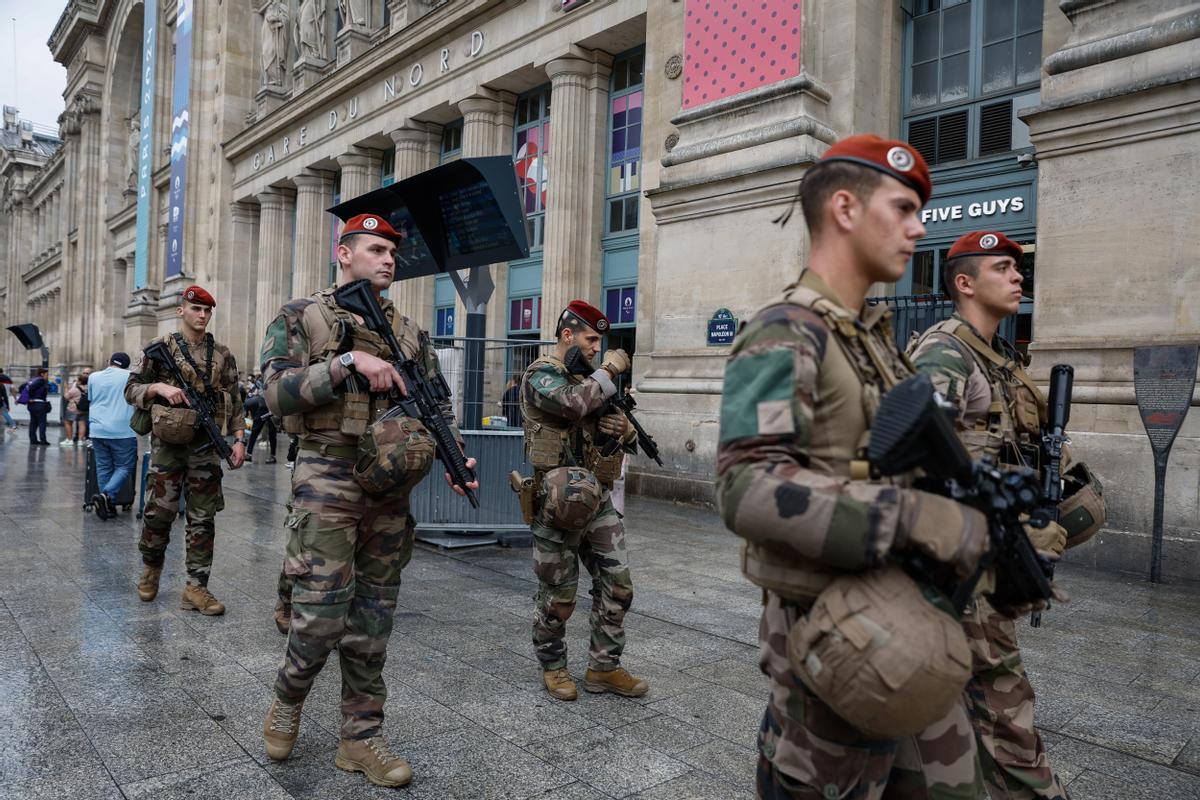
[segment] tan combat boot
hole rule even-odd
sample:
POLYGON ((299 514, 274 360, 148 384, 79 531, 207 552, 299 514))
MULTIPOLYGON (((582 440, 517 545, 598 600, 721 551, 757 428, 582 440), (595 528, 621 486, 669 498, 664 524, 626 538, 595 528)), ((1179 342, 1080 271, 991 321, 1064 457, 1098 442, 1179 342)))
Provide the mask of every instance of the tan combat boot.
POLYGON ((181 609, 199 611, 202 615, 213 616, 225 614, 225 606, 217 600, 206 587, 190 584, 185 585, 181 602, 181 609))
POLYGON ((412 770, 405 760, 390 753, 386 740, 381 735, 363 740, 355 740, 341 739, 334 764, 342 770, 364 773, 370 782, 380 786, 397 787, 406 785, 412 780, 412 770))
POLYGON ((138 594, 141 600, 145 602, 152 601, 156 596, 158 592, 162 567, 154 567, 146 565, 137 586, 138 594))
POLYGON ((288 758, 294 747, 299 732, 302 704, 290 705, 275 697, 264 722, 263 734, 267 755, 274 760, 284 760, 288 758))
POLYGON ((557 669, 543 671, 543 679, 545 687, 549 694, 557 699, 570 701, 577 700, 577 686, 566 667, 557 669))
POLYGON ((289 634, 292 612, 292 607, 290 603, 284 603, 281 601, 277 601, 274 613, 274 622, 279 632, 285 635, 289 634))
POLYGON ((618 667, 608 671, 599 671, 589 668, 586 673, 584 683, 584 688, 591 693, 612 692, 627 697, 639 697, 645 695, 649 689, 647 681, 633 677, 624 668, 618 667))

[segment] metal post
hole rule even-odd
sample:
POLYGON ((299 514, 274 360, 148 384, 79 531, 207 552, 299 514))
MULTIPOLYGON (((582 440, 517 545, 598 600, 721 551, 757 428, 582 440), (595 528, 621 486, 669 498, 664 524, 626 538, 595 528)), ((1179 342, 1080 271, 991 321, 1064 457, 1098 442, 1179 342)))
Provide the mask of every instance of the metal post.
POLYGON ((482 428, 484 365, 484 339, 486 335, 486 314, 478 312, 467 312, 466 337, 464 352, 464 383, 463 428, 470 430, 476 430, 482 428))
POLYGON ((1166 470, 1169 455, 1169 451, 1155 454, 1154 462, 1155 482, 1152 539, 1151 570, 1150 580, 1154 583, 1161 582, 1163 530, 1164 519, 1165 489, 1166 470))

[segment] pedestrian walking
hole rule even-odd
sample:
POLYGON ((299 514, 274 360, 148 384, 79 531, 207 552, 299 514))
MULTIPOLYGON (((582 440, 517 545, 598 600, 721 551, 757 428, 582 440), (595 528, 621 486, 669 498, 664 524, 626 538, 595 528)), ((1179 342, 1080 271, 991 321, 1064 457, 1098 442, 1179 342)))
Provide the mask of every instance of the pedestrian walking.
POLYGON ((0 414, 2 414, 5 424, 7 433, 16 433, 18 429, 17 425, 10 412, 10 399, 14 394, 12 379, 7 375, 2 367, 0 367, 0 414))
MULTIPOLYGON (((130 424, 138 433, 151 433, 151 462, 146 484, 146 502, 139 548, 145 566, 138 584, 138 596, 146 603, 156 598, 172 524, 177 514, 183 484, 187 482, 186 521, 186 562, 188 575, 180 606, 209 616, 224 614, 225 608, 208 589, 215 538, 215 515, 224 508, 220 459, 203 434, 197 434, 195 411, 187 407, 184 390, 165 366, 143 356, 131 370, 124 399, 137 408, 130 424)), ((239 381, 235 359, 228 348, 216 342, 207 330, 216 302, 210 293, 195 284, 182 291, 177 309, 179 331, 151 340, 166 345, 190 388, 207 399, 222 435, 233 434, 232 468, 240 468, 244 458, 244 430, 240 403, 234 403, 239 381)))
POLYGON ((90 376, 87 383, 89 403, 88 412, 95 462, 98 493, 90 499, 95 513, 103 520, 116 516, 114 501, 129 478, 136 470, 137 438, 129 423, 134 409, 126 400, 124 394, 129 378, 130 357, 124 351, 111 354, 108 367, 90 376))
POLYGON ((60 441, 60 446, 77 446, 81 440, 86 441, 88 436, 88 384, 91 368, 84 368, 76 379, 67 389, 64 394, 66 405, 63 422, 65 434, 64 438, 60 441))
POLYGON ((37 368, 34 377, 21 389, 21 397, 25 399, 30 416, 29 439, 31 445, 42 446, 49 446, 46 436, 47 420, 50 408, 49 391, 48 368, 37 368))
MULTIPOLYGON (((342 723, 335 763, 340 769, 363 772, 377 786, 403 786, 413 778, 408 762, 392 753, 382 732, 386 691, 382 673, 403 571, 411 556, 416 524, 409 512, 409 493, 432 467, 436 445, 419 421, 402 415, 372 422, 392 405, 392 392, 402 391, 403 381, 391 363, 392 355, 382 338, 336 304, 333 287, 285 304, 264 335, 261 358, 269 409, 300 439, 293 478, 284 577, 292 580, 281 603, 290 603, 290 633, 262 733, 269 758, 288 759, 298 735, 302 708, 317 675, 336 646, 342 679, 342 723)), ((425 334, 381 295, 394 278, 396 246, 402 238, 383 217, 364 213, 347 221, 338 244, 339 284, 367 278, 406 356, 420 360, 430 378, 440 378, 439 362, 425 334)), ((440 410, 462 446, 449 402, 440 410)))
POLYGON ((270 455, 264 463, 271 464, 277 463, 276 455, 277 445, 277 430, 264 396, 257 392, 246 398, 244 405, 245 413, 251 420, 252 426, 246 450, 246 461, 251 462, 255 444, 261 434, 265 431, 270 451, 270 455))

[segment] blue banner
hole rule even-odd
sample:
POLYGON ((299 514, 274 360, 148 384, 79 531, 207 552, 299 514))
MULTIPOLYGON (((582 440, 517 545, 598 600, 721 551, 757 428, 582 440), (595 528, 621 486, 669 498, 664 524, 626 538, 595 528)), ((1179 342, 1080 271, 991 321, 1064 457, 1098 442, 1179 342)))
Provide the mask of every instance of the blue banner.
POLYGON ((157 0, 145 0, 144 17, 142 78, 140 90, 140 136, 138 165, 135 268, 134 273, 134 288, 145 288, 148 278, 151 174, 153 167, 153 129, 157 41, 157 21, 158 15, 157 0))
POLYGON ((186 173, 187 161, 191 54, 192 48, 192 16, 193 0, 179 0, 176 24, 176 49, 172 111, 167 260, 165 276, 169 278, 181 274, 183 259, 183 230, 185 214, 186 173))

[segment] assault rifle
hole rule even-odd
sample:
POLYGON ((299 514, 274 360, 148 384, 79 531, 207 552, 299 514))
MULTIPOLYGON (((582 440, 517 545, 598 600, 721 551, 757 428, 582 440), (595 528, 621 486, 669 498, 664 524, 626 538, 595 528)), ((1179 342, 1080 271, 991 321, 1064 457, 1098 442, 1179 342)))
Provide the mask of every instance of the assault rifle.
POLYGON ((407 397, 396 392, 397 405, 404 414, 420 421, 435 441, 437 454, 450 477, 453 485, 461 489, 474 508, 479 508, 479 500, 468 484, 475 480, 475 472, 466 465, 466 459, 441 412, 441 404, 450 399, 450 390, 442 376, 428 376, 419 361, 405 356, 385 315, 367 279, 359 279, 338 287, 334 293, 335 302, 339 307, 362 318, 367 328, 382 338, 392 354, 393 364, 403 381, 407 392, 407 397))
POLYGON ((155 361, 167 369, 185 394, 187 405, 197 414, 198 426, 210 440, 195 450, 198 454, 213 450, 233 468, 232 449, 215 421, 212 408, 208 398, 196 391, 191 383, 187 381, 166 344, 162 342, 154 342, 143 350, 145 358, 155 361))
MULTIPOLYGON (((664 466, 656 443, 634 416, 633 412, 637 405, 635 399, 624 390, 623 381, 619 376, 616 394, 607 400, 597 413, 600 416, 608 415, 619 409, 629 421, 636 432, 638 444, 642 451, 660 466, 664 466)), ((580 375, 591 375, 595 370, 583 355, 578 346, 568 349, 564 363, 571 374, 580 375)), ((619 440, 601 432, 598 442, 602 455, 606 457, 615 454, 621 445, 619 440)))
MULTIPOLYGON (((1042 529, 1052 522, 1058 522, 1059 515, 1058 507, 1062 500, 1062 470, 1061 466, 1063 445, 1069 441, 1065 431, 1069 418, 1072 400, 1073 368, 1069 365, 1059 364, 1052 367, 1048 403, 1048 418, 1042 439, 1042 487, 1041 500, 1031 516, 1031 525, 1042 529)), ((1041 610, 1031 612, 1030 627, 1041 627, 1041 610)), ((1053 563, 1048 576, 1053 576, 1053 563)))
POLYGON ((905 565, 918 579, 929 581, 944 591, 958 611, 965 609, 986 569, 995 566, 996 587, 988 596, 1001 612, 1026 603, 1049 600, 1052 596, 1050 562, 1036 554, 1019 517, 1036 510, 1041 492, 1034 469, 1001 470, 989 458, 973 461, 963 447, 928 375, 919 375, 902 381, 884 396, 871 427, 868 456, 874 470, 881 475, 898 475, 919 467, 923 472, 914 487, 950 498, 978 509, 987 516, 991 546, 970 578, 960 582, 945 574, 946 567, 915 556, 905 565))

